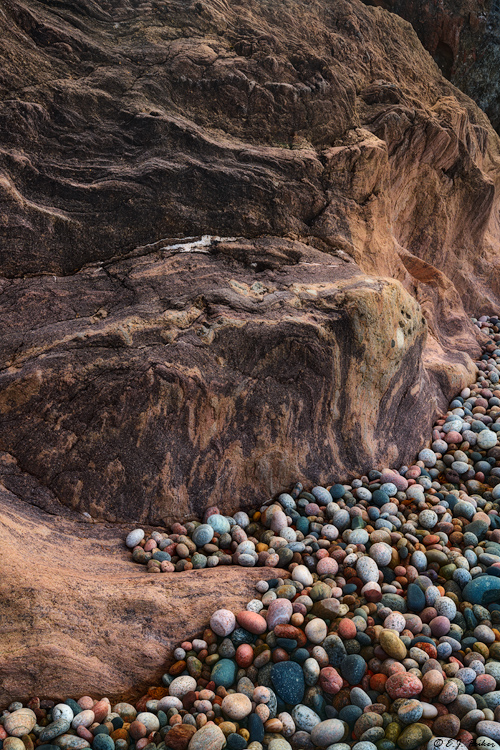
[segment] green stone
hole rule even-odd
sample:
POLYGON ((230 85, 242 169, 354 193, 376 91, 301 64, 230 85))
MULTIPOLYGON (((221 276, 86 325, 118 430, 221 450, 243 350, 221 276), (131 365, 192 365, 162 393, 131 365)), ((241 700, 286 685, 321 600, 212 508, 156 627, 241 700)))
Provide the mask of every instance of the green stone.
POLYGON ((401 726, 395 722, 391 722, 387 727, 385 731, 385 735, 386 739, 394 743, 396 742, 401 732, 401 726))
POLYGON ((415 723, 405 728, 398 738, 396 743, 401 750, 415 750, 421 745, 428 742, 432 736, 432 730, 426 725, 419 723, 415 723))

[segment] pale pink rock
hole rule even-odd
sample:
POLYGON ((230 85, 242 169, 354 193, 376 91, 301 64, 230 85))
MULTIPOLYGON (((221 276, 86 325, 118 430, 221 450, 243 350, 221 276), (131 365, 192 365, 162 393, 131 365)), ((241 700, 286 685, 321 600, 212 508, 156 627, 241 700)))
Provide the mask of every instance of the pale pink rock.
POLYGON ((230 611, 226 609, 220 609, 213 613, 210 619, 210 627, 218 636, 225 637, 231 634, 234 630, 236 626, 236 619, 234 614, 230 611))

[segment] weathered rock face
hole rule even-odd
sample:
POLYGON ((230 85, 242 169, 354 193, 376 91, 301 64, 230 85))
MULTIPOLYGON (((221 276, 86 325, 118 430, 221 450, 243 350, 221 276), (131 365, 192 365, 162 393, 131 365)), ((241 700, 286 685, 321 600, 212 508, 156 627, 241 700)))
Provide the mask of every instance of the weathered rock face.
MULTIPOLYGON (((3 448, 15 455, 21 465, 71 507, 108 520, 138 520, 156 524, 199 513, 213 503, 227 511, 254 506, 295 481, 330 482, 362 471, 371 463, 387 465, 412 459, 423 434, 429 434, 429 397, 437 408, 450 386, 454 391, 473 376, 464 353, 453 357, 458 369, 438 384, 444 365, 425 364, 427 326, 416 300, 395 280, 364 276, 355 264, 323 253, 296 241, 257 240, 253 242, 223 241, 186 252, 165 247, 141 256, 82 271, 70 277, 5 281, 3 292, 5 317, 1 318, 6 369, 0 374, 3 448), (44 310, 35 331, 31 323, 44 310)), ((459 349, 473 340, 466 326, 459 326, 449 342, 459 349)))
MULTIPOLYGON (((151 686, 161 684, 161 675, 172 662, 172 651, 181 636, 192 637, 203 632, 212 614, 220 605, 220 594, 224 591, 224 605, 238 612, 254 596, 256 580, 276 576, 276 569, 243 569, 239 567, 224 567, 203 571, 155 575, 144 573, 131 563, 123 542, 123 527, 81 522, 28 477, 24 477, 3 453, 0 457, 0 545, 2 552, 2 573, 0 580, 0 710, 13 701, 39 695, 61 699, 88 694, 116 699, 141 696, 151 686), (3 480, 6 475, 17 476, 16 495, 6 490, 3 480), (30 506, 26 501, 29 497, 50 508, 49 512, 30 506)), ((287 578, 287 572, 279 570, 278 574, 287 578)))
POLYGON ((300 478, 307 483, 341 480, 375 465, 402 464, 427 440, 433 415, 472 378, 471 354, 479 349, 465 311, 490 312, 499 305, 498 230, 499 141, 485 115, 442 77, 407 23, 379 8, 368 8, 356 0, 169 2, 5 0, 0 11, 0 313, 1 513, 0 705, 38 692, 55 697, 92 692, 119 697, 137 693, 160 675, 166 655, 177 638, 201 630, 222 589, 229 609, 243 604, 263 570, 220 569, 173 576, 144 575, 127 560, 121 544, 122 527, 82 523, 82 511, 102 521, 160 523, 195 515, 214 502, 227 511, 256 505, 300 478))
POLYGON ((442 0, 438 2, 423 2, 419 0, 364 0, 369 4, 383 7, 403 17, 413 25, 422 43, 431 54, 445 76, 474 100, 488 114, 495 129, 500 131, 500 82, 498 74, 500 67, 500 3, 496 0, 483 0, 479 3, 474 0, 442 0))
POLYGON ((252 505, 296 480, 329 482, 377 465, 410 460, 427 432, 435 411, 470 379, 475 336, 463 310, 489 311, 498 304, 498 140, 486 117, 463 95, 442 78, 407 23, 385 11, 356 2, 264 3, 170 3, 82 2, 70 8, 50 0, 30 4, 9 0, 0 16, 0 42, 3 52, 0 166, 4 205, 1 221, 2 346, 0 446, 69 506, 104 519, 162 521, 199 512, 209 502, 227 509, 252 505), (185 235, 226 237, 186 248, 185 235))

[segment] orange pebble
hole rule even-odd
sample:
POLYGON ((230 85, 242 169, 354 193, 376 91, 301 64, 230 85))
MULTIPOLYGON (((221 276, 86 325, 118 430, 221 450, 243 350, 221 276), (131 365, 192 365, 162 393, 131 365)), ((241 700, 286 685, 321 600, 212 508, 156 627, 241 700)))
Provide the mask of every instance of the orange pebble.
POLYGON ((370 687, 371 689, 381 693, 383 692, 385 684, 388 678, 386 675, 378 673, 374 675, 370 678, 370 687))
POLYGON ((186 668, 186 662, 183 660, 179 660, 172 665, 169 670, 169 675, 173 676, 180 675, 186 668))

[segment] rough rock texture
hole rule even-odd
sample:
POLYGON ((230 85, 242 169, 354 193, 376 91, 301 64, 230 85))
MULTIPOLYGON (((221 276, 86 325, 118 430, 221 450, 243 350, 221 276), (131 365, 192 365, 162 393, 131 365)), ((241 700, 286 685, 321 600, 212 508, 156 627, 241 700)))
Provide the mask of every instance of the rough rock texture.
MULTIPOLYGON (((237 611, 252 597, 257 579, 276 576, 276 569, 243 569, 239 567, 222 567, 210 570, 154 575, 144 572, 131 563, 123 544, 123 527, 86 523, 45 496, 47 492, 26 478, 23 488, 18 487, 19 497, 8 491, 0 478, 0 545, 2 555, 0 586, 0 710, 16 699, 25 700, 34 695, 63 699, 89 694, 98 697, 106 695, 111 699, 138 697, 150 686, 160 684, 161 675, 172 662, 172 649, 182 636, 190 637, 203 632, 224 591, 224 605, 237 611), (31 506, 24 501, 29 493, 50 508, 49 512, 31 506)), ((0 473, 9 469, 8 456, 0 455, 0 473)), ((278 571, 279 575, 287 577, 287 571, 278 571)))
POLYGON ((400 15, 412 24, 424 46, 431 54, 445 76, 474 100, 488 115, 495 129, 500 131, 500 78, 498 74, 500 67, 500 2, 496 0, 424 0, 365 0, 367 4, 380 6, 400 15))
POLYGON ((428 436, 434 414, 473 377, 469 355, 478 349, 466 312, 495 312, 500 300, 498 207, 499 141, 484 113, 442 77, 408 23, 380 8, 368 8, 356 0, 195 0, 100 0, 3 0, 0 9, 0 396, 2 468, 0 611, 0 703, 39 692, 56 697, 90 691, 122 697, 158 678, 172 642, 203 627, 222 589, 225 607, 242 604, 262 571, 218 570, 169 577, 145 575, 129 562, 120 542, 125 528, 83 523, 81 512, 106 521, 158 523, 196 514, 213 502, 225 510, 252 506, 300 478, 307 483, 343 479, 366 468, 409 461, 428 436))
MULTIPOLYGON (((473 342, 468 329, 458 318, 448 336, 448 364, 426 344, 427 324, 415 299, 395 280, 363 275, 356 264, 325 254, 297 241, 223 241, 190 253, 162 248, 148 254, 81 271, 73 276, 4 281, 0 319, 5 368, 0 375, 0 408, 4 416, 1 445, 68 506, 112 521, 135 520, 156 524, 203 512, 208 505, 217 504, 226 511, 255 506, 300 478, 307 483, 343 480, 349 472, 361 473, 372 462, 386 465, 412 459, 422 434, 430 434, 429 418, 448 390, 456 391, 474 375, 463 353, 451 354, 473 342)), ((428 294, 433 311, 432 283, 421 283, 422 295, 428 294)))
POLYGON ((0 182, 5 195, 1 219, 2 353, 0 446, 68 505, 104 519, 161 521, 200 511, 210 501, 226 509, 252 505, 300 478, 307 482, 340 479, 374 465, 409 461, 425 436, 435 412, 472 377, 468 353, 476 350, 475 335, 462 307, 479 312, 495 309, 499 299, 498 248, 498 139, 483 113, 443 78, 407 23, 386 11, 356 2, 223 2, 114 3, 7 0, 0 16, 2 67, 0 182), (185 234, 226 238, 186 246, 185 234))

